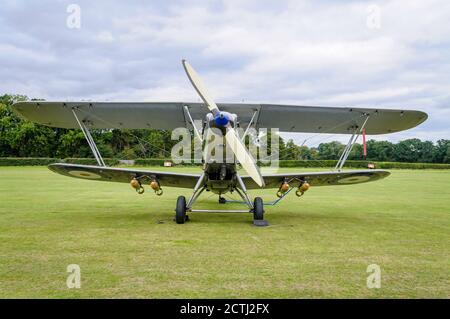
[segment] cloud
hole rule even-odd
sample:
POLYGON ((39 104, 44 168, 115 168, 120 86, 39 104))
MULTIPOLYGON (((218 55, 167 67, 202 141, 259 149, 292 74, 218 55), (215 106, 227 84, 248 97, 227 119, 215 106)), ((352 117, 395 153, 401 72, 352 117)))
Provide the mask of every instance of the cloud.
POLYGON ((114 41, 114 38, 110 31, 102 31, 98 33, 97 34, 95 37, 96 40, 101 43, 109 43, 114 41))
MULTIPOLYGON (((67 6, 74 1, 7 1, 3 2, 0 17, 0 69, 3 78, 1 91, 54 100, 129 100, 198 101, 198 97, 186 78, 180 63, 181 58, 187 58, 201 74, 216 100, 226 102, 254 102, 317 105, 394 107, 419 109, 429 113, 428 121, 415 129, 382 137, 393 140, 416 136, 433 140, 450 137, 450 36, 450 5, 449 1, 386 0, 370 3, 350 1, 343 2, 317 1, 205 1, 152 2, 136 0, 132 3, 104 1, 76 1, 81 9, 81 29, 67 28, 67 6), (376 5, 379 11, 380 28, 369 28, 366 21, 371 13, 368 5, 376 5)), ((298 142, 303 135, 294 135, 298 142)))

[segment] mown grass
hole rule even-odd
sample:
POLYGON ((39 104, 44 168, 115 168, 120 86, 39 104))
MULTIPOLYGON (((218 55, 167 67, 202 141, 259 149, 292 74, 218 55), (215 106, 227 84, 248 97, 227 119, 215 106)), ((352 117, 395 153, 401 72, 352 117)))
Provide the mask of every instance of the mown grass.
MULTIPOLYGON (((263 228, 253 227, 250 214, 191 214, 191 221, 181 226, 171 221, 178 194, 190 195, 190 190, 164 188, 165 194, 159 198, 149 191, 140 197, 128 185, 73 179, 54 174, 44 167, 0 167, 0 297, 76 298, 80 297, 211 298, 304 298, 308 297, 407 298, 450 298, 450 171, 393 170, 391 176, 379 182, 348 186, 312 188, 301 200, 292 194, 276 206, 266 208, 266 216, 272 226, 263 228), (81 289, 69 289, 66 285, 66 266, 77 263, 81 268, 81 289), (381 289, 368 289, 366 284, 368 264, 379 264, 382 272, 381 289)), ((201 198, 199 207, 217 207, 217 196, 201 198)), ((275 199, 275 190, 254 191, 268 201, 275 199)), ((171 168, 172 171, 197 171, 193 168, 171 168)))

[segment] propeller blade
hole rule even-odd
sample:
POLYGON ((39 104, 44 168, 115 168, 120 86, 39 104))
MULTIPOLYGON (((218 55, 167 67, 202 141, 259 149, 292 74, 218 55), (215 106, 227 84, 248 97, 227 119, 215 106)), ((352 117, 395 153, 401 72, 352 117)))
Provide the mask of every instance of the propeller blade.
MULTIPOLYGON (((232 127, 228 126, 226 129, 226 141, 234 154, 244 169, 249 175, 260 187, 264 187, 264 181, 255 160, 245 147, 240 138, 232 127)), ((182 63, 186 73, 190 81, 197 92, 214 116, 215 116, 220 112, 217 106, 207 91, 200 77, 187 61, 183 59, 182 63)))
POLYGON ((209 94, 199 75, 197 73, 187 61, 183 59, 182 62, 183 66, 188 77, 193 86, 203 101, 208 107, 211 112, 215 115, 219 112, 219 110, 217 106, 209 94))
POLYGON ((263 187, 265 186, 263 178, 260 172, 255 160, 252 156, 247 150, 239 137, 236 132, 232 127, 228 127, 225 137, 227 143, 230 147, 237 159, 241 164, 244 169, 255 182, 258 186, 263 187))

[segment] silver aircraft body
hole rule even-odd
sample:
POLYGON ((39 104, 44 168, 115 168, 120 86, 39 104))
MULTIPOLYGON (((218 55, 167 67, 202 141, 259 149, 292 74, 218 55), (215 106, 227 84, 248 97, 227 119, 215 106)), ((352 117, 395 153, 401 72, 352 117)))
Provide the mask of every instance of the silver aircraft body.
POLYGON ((144 192, 144 185, 149 185, 157 195, 162 195, 162 187, 193 188, 193 195, 187 200, 183 195, 177 198, 175 221, 181 225, 188 219, 187 212, 244 212, 253 214, 254 223, 258 225, 266 225, 264 218, 264 203, 260 197, 250 198, 247 190, 263 188, 275 189, 278 197, 283 198, 294 188, 299 197, 311 187, 347 185, 378 180, 388 176, 389 172, 377 169, 342 171, 343 166, 357 138, 362 134, 372 135, 394 133, 415 127, 427 119, 426 113, 420 111, 372 108, 301 106, 289 105, 234 103, 215 103, 198 75, 189 63, 183 60, 183 66, 190 81, 204 103, 176 102, 54 102, 41 101, 19 102, 13 105, 13 110, 22 117, 37 123, 53 127, 81 129, 99 165, 85 165, 58 163, 48 165, 51 170, 63 175, 91 180, 131 183, 132 187, 140 194, 144 192), (157 129, 172 130, 180 127, 188 128, 205 146, 202 151, 203 159, 203 168, 201 174, 192 174, 124 168, 107 167, 91 136, 90 129, 157 129), (283 132, 324 133, 333 134, 349 134, 350 138, 334 170, 321 172, 262 174, 255 159, 246 148, 244 141, 250 127, 256 130, 263 128, 276 128, 283 132), (227 200, 221 196, 229 192, 238 194, 247 208, 242 210, 229 210, 225 209, 209 210, 193 209, 194 203, 205 190, 219 195, 219 203, 226 204, 227 200), (221 133, 224 142, 220 145, 225 151, 222 160, 212 159, 207 144, 212 129, 221 133), (240 176, 238 163, 247 174, 240 176), (238 129, 245 130, 244 135, 238 134, 238 129), (196 123, 202 123, 200 127, 196 123))

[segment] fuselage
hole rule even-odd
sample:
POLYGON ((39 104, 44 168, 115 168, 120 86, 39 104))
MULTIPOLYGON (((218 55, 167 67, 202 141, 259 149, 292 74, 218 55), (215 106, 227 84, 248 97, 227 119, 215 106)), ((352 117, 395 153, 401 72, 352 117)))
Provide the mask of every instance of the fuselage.
POLYGON ((233 190, 236 185, 236 174, 237 168, 235 156, 231 152, 227 152, 225 137, 228 126, 236 128, 237 119, 237 115, 226 112, 220 112, 214 116, 211 112, 207 114, 204 128, 203 129, 203 135, 206 142, 203 151, 204 166, 203 167, 205 174, 205 182, 208 190, 220 195, 233 190))
POLYGON ((216 163, 210 163, 205 165, 204 169, 206 176, 205 182, 207 186, 207 190, 211 191, 217 194, 223 194, 233 190, 236 185, 236 164, 216 163))

